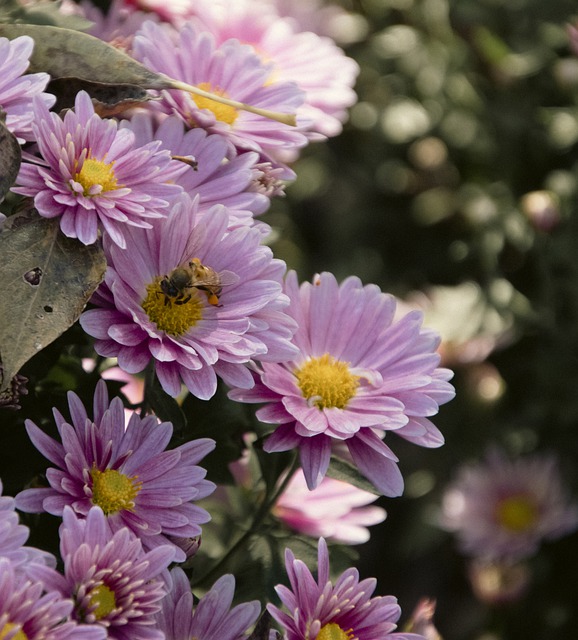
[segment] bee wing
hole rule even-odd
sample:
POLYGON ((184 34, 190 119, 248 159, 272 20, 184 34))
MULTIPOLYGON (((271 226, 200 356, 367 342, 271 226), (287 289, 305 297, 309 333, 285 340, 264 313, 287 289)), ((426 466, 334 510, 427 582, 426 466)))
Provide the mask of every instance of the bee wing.
POLYGON ((235 284, 239 282, 240 278, 236 273, 227 270, 219 271, 220 286, 227 286, 235 284))

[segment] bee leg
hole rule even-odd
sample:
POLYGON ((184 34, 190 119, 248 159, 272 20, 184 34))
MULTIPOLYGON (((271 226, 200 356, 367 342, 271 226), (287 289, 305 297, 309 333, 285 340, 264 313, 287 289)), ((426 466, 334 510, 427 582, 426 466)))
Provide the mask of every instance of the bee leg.
POLYGON ((213 293, 211 293, 207 295, 208 302, 212 305, 217 307, 221 306, 223 306, 219 304, 219 299, 217 295, 213 293))
POLYGON ((175 299, 175 304, 180 305, 186 304, 187 302, 191 300, 192 295, 190 293, 188 296, 175 299))

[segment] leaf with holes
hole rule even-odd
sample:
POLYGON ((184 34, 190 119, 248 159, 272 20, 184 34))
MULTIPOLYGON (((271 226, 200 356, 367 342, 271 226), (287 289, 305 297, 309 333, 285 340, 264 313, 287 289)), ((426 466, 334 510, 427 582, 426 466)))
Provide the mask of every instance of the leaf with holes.
POLYGON ((2 291, 0 298, 0 358, 3 370, 0 391, 8 387, 12 378, 30 358, 57 338, 76 321, 93 292, 104 277, 106 262, 102 249, 98 245, 85 246, 77 240, 65 237, 60 230, 58 220, 41 218, 34 209, 8 218, 0 235, 0 287, 2 291))

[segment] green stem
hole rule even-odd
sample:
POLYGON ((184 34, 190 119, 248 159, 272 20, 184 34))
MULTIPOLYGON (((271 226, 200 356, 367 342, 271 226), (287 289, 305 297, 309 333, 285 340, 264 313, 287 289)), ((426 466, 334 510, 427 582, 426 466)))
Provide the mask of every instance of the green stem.
POLYGON ((277 485, 270 496, 267 492, 260 506, 257 510, 249 527, 241 536, 217 562, 214 566, 198 579, 193 579, 193 586, 210 582, 214 580, 221 569, 238 551, 260 526, 270 512, 285 489, 298 466, 299 460, 297 453, 295 453, 292 461, 282 482, 277 485))

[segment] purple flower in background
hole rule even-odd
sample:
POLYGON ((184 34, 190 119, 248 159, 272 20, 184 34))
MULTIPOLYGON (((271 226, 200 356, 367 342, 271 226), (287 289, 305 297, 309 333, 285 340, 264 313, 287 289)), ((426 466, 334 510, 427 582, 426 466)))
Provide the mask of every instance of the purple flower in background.
POLYGON ((563 485, 557 457, 551 454, 536 454, 510 459, 500 449, 492 448, 481 463, 464 464, 458 471, 455 480, 448 486, 444 495, 441 525, 456 534, 459 548, 466 554, 487 560, 511 561, 521 559, 535 554, 543 540, 553 540, 578 529, 578 504, 571 503, 563 485))
POLYGON ((6 114, 6 125, 9 131, 13 133, 21 144, 34 139, 32 133, 31 125, 34 119, 33 100, 36 95, 46 109, 50 108, 54 103, 56 99, 53 95, 43 92, 50 78, 47 73, 41 73, 25 74, 34 45, 34 41, 28 36, 21 36, 10 40, 0 36, 0 107, 6 114))
POLYGON ((171 571, 172 589, 162 601, 162 609, 157 615, 157 626, 164 632, 166 640, 241 640, 246 637, 246 632, 256 620, 260 612, 260 606, 257 600, 241 604, 231 608, 235 589, 235 578, 229 574, 222 576, 205 595, 201 598, 193 609, 193 598, 189 581, 182 569, 176 568, 171 571))
MULTIPOLYGON (((232 39, 217 46, 211 34, 196 29, 191 22, 187 22, 178 31, 169 25, 159 25, 149 22, 136 34, 133 45, 133 55, 149 68, 202 89, 252 106, 287 114, 294 113, 303 101, 303 94, 294 83, 284 82, 268 83, 271 70, 263 64, 251 47, 232 39)), ((171 90, 162 92, 160 105, 165 113, 176 114, 184 120, 189 127, 201 127, 212 133, 217 133, 225 137, 228 142, 241 150, 255 151, 266 154, 273 150, 295 150, 307 145, 307 138, 297 128, 193 94, 183 91, 171 90)))
POLYGON ((57 561, 51 554, 36 548, 24 546, 29 536, 29 528, 19 523, 19 516, 15 511, 15 500, 11 497, 2 495, 3 486, 0 479, 0 558, 7 558, 16 572, 25 573, 30 564, 40 563, 55 567, 57 561))
POLYGON ((360 544, 369 540, 370 534, 366 527, 384 521, 386 517, 385 509, 377 506, 366 506, 377 499, 376 495, 360 489, 346 482, 327 477, 322 480, 316 489, 309 491, 302 470, 298 470, 293 476, 273 508, 272 513, 280 520, 293 530, 316 538, 322 537, 348 544, 360 544))
POLYGON ((16 496, 16 508, 26 512, 47 512, 60 516, 69 504, 80 516, 87 516, 93 505, 99 506, 105 514, 110 527, 115 532, 127 527, 140 538, 145 549, 151 549, 160 545, 172 544, 175 562, 183 562, 187 557, 180 547, 169 540, 168 536, 179 538, 194 537, 201 533, 200 525, 210 519, 209 513, 192 502, 212 494, 215 484, 204 479, 206 471, 197 465, 216 445, 210 438, 193 440, 171 450, 165 450, 172 436, 173 428, 170 422, 159 423, 155 416, 140 417, 136 414, 132 415, 126 428, 122 401, 116 397, 109 403, 106 384, 102 381, 97 384, 94 400, 94 417, 90 419, 79 398, 72 391, 68 394, 71 422, 67 421, 57 409, 53 411, 62 444, 49 437, 30 420, 26 421, 26 429, 33 443, 42 454, 55 465, 45 473, 51 487, 24 490, 16 496))
POLYGON ((438 335, 421 328, 422 313, 412 311, 394 323, 395 298, 382 293, 374 284, 363 287, 357 277, 349 277, 339 287, 333 274, 324 273, 299 288, 295 272, 286 277, 285 290, 291 301, 288 312, 299 326, 293 340, 300 352, 298 357, 281 364, 263 363, 254 388, 250 390, 233 390, 229 396, 238 401, 267 403, 256 412, 260 421, 279 425, 265 443, 265 450, 271 452, 299 448, 301 463, 309 489, 315 488, 326 474, 333 445, 345 444, 354 463, 381 493, 390 496, 400 495, 403 490, 403 479, 397 464, 397 458, 382 439, 384 432, 391 431, 420 446, 435 447, 443 445, 443 436, 427 417, 436 414, 439 406, 454 397, 454 389, 448 382, 452 375, 449 370, 438 368, 439 356, 435 350, 439 343, 438 335))
POLYGON ((46 592, 43 582, 38 580, 32 581, 23 578, 16 570, 8 558, 0 557, 0 639, 5 640, 105 640, 106 635, 99 630, 91 627, 82 628, 70 619, 73 607, 72 600, 63 598, 57 591, 46 592))
POLYGON ((257 54, 271 67, 269 82, 272 86, 279 82, 294 82, 306 93, 303 103, 297 110, 298 115, 310 122, 308 137, 315 138, 338 135, 347 116, 347 108, 353 105, 357 99, 353 86, 359 71, 359 65, 346 55, 330 38, 318 36, 309 29, 299 32, 295 20, 278 16, 271 8, 253 0, 208 0, 200 10, 202 21, 215 38, 218 45, 232 38, 251 45, 257 54))
POLYGON ((180 393, 182 382, 197 398, 208 399, 215 394, 218 375, 230 386, 249 388, 255 383, 246 363, 254 358, 277 362, 295 354, 296 350, 290 343, 295 323, 283 312, 288 303, 281 286, 286 264, 273 258, 270 248, 261 245, 262 235, 256 228, 243 226, 230 231, 228 211, 223 207, 215 207, 199 219, 197 205, 185 194, 173 208, 167 220, 158 222, 152 230, 130 229, 130 250, 123 251, 111 244, 104 244, 109 265, 104 284, 92 299, 98 308, 87 311, 81 316, 80 323, 87 333, 96 338, 95 349, 101 356, 118 358, 119 367, 130 373, 141 372, 153 358, 157 376, 164 390, 174 397, 180 393), (196 288, 196 267, 209 268, 216 285, 217 294, 196 288), (188 271, 174 271, 185 266, 188 271))
POLYGON ((91 508, 84 518, 79 518, 69 506, 63 511, 63 522, 60 528, 60 550, 64 563, 64 576, 52 570, 35 568, 36 575, 53 589, 74 600, 74 616, 81 627, 101 627, 105 632, 103 637, 112 640, 164 640, 164 634, 156 628, 155 615, 160 609, 160 603, 166 592, 166 584, 163 575, 174 556, 172 546, 161 545, 145 553, 140 540, 126 527, 113 531, 109 525, 109 521, 98 506, 91 508))
POLYGON ((139 112, 129 121, 122 121, 120 127, 130 129, 134 133, 139 147, 154 141, 159 141, 162 149, 170 151, 172 155, 191 159, 192 165, 183 171, 178 165, 175 180, 192 199, 198 196, 199 211, 203 212, 215 205, 220 204, 228 208, 230 216, 230 226, 251 225, 255 222, 252 216, 261 214, 269 208, 270 199, 257 182, 262 179, 264 172, 259 164, 259 155, 253 151, 229 158, 230 147, 222 136, 215 134, 209 134, 203 129, 197 128, 185 131, 184 122, 175 116, 168 116, 156 126, 153 114, 139 112))
POLYGON ((376 580, 371 578, 360 581, 357 569, 349 567, 333 585, 330 579, 328 548, 324 539, 319 538, 317 580, 313 576, 307 566, 287 549, 284 557, 291 589, 279 584, 275 589, 287 612, 271 604, 267 605, 267 609, 284 631, 286 640, 346 640, 350 639, 361 640, 423 640, 422 636, 405 633, 394 633, 401 611, 394 596, 371 597, 376 587, 376 580))
POLYGON ((170 174, 166 174, 172 162, 169 152, 158 150, 158 143, 136 148, 133 133, 127 130, 119 130, 115 120, 101 118, 95 112, 89 95, 81 90, 76 98, 74 111, 68 111, 62 120, 57 114, 49 112, 43 101, 36 99, 34 106, 34 121, 32 126, 42 160, 37 163, 23 162, 13 192, 32 197, 40 216, 51 218, 60 217, 60 228, 66 236, 77 238, 84 244, 93 244, 97 239, 100 224, 113 242, 122 248, 126 246, 124 233, 125 226, 151 227, 147 219, 162 217, 169 203, 181 190, 177 185, 167 184, 170 174))

